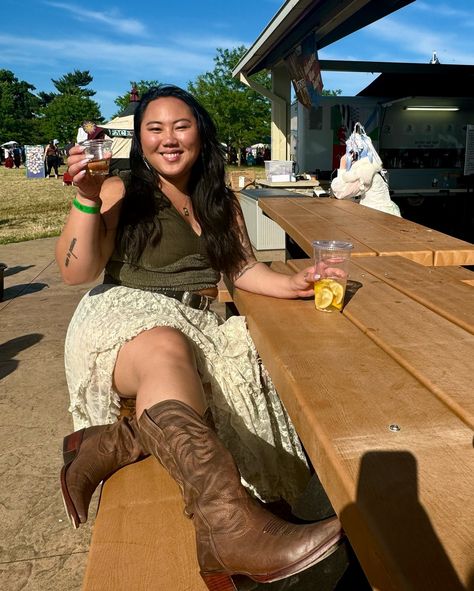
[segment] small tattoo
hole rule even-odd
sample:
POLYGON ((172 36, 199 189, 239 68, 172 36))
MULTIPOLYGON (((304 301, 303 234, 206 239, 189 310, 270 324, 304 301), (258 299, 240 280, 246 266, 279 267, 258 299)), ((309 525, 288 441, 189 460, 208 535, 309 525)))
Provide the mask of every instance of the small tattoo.
POLYGON ((65 266, 68 267, 70 262, 71 257, 74 257, 75 259, 79 258, 73 253, 73 250, 77 242, 77 238, 73 238, 69 247, 69 249, 66 255, 65 266))
POLYGON ((253 261, 245 266, 234 276, 233 280, 234 282, 241 277, 248 271, 258 264, 258 261, 253 261))

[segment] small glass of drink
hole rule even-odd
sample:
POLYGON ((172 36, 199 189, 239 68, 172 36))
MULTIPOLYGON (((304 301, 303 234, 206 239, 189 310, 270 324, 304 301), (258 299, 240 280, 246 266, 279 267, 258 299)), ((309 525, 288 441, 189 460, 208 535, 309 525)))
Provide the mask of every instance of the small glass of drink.
POLYGON ((313 241, 315 274, 314 290, 315 296, 315 309, 326 312, 339 311, 343 308, 344 297, 347 283, 350 256, 353 245, 348 242, 324 240, 313 241))
POLYGON ((85 147, 84 155, 87 157, 92 157, 87 166, 89 174, 94 175, 108 175, 109 171, 110 160, 112 155, 112 139, 94 139, 92 140, 85 140, 80 144, 85 147))

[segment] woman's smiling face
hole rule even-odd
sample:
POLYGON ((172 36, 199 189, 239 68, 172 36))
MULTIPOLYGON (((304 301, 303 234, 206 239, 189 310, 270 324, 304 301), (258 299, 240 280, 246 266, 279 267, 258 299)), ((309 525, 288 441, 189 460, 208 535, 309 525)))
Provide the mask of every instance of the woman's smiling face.
POLYGON ((141 125, 141 143, 143 154, 146 160, 159 174, 166 181, 183 186, 187 184, 193 166, 199 156, 201 147, 197 122, 189 106, 180 99, 173 97, 161 97, 149 103, 144 113, 141 125))

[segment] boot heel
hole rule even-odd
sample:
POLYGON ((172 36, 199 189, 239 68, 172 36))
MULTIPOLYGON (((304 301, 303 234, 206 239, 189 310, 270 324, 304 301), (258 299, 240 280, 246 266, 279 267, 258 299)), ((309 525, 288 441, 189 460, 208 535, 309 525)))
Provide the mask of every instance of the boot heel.
POLYGON ((63 461, 65 465, 69 464, 73 461, 77 454, 79 450, 83 440, 85 429, 80 430, 70 434, 63 439, 63 461))
POLYGON ((205 573, 200 573, 203 580, 207 587, 209 591, 237 591, 237 588, 234 583, 231 576, 229 574, 219 573, 212 573, 203 574, 205 573))

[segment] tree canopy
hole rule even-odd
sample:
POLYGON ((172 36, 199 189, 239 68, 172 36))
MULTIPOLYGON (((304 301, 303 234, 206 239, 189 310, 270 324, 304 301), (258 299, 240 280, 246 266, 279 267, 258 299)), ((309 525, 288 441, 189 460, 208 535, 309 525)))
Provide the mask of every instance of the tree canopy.
POLYGON ((93 82, 93 78, 87 70, 83 71, 75 70, 55 80, 51 79, 58 92, 54 93, 41 93, 42 104, 40 127, 42 134, 41 138, 43 142, 56 138, 61 143, 68 143, 75 140, 78 128, 84 120, 91 120, 97 123, 104 122, 98 103, 90 98, 95 95, 95 91, 86 87, 93 82))
POLYGON ((40 100, 34 93, 35 87, 27 82, 18 80, 12 72, 4 69, 0 69, 0 143, 13 140, 22 144, 26 144, 34 141, 37 133, 36 119, 40 106, 40 100))
MULTIPOLYGON (((271 109, 269 100, 232 77, 232 70, 247 50, 243 45, 233 50, 218 48, 214 60, 215 66, 212 71, 198 76, 195 81, 188 85, 188 90, 199 100, 212 116, 217 126, 220 140, 227 145, 237 148, 248 146, 257 142, 261 142, 270 135, 270 129, 271 109)), ((260 73, 255 76, 255 80, 263 86, 270 87, 270 76, 265 73, 260 73)))

